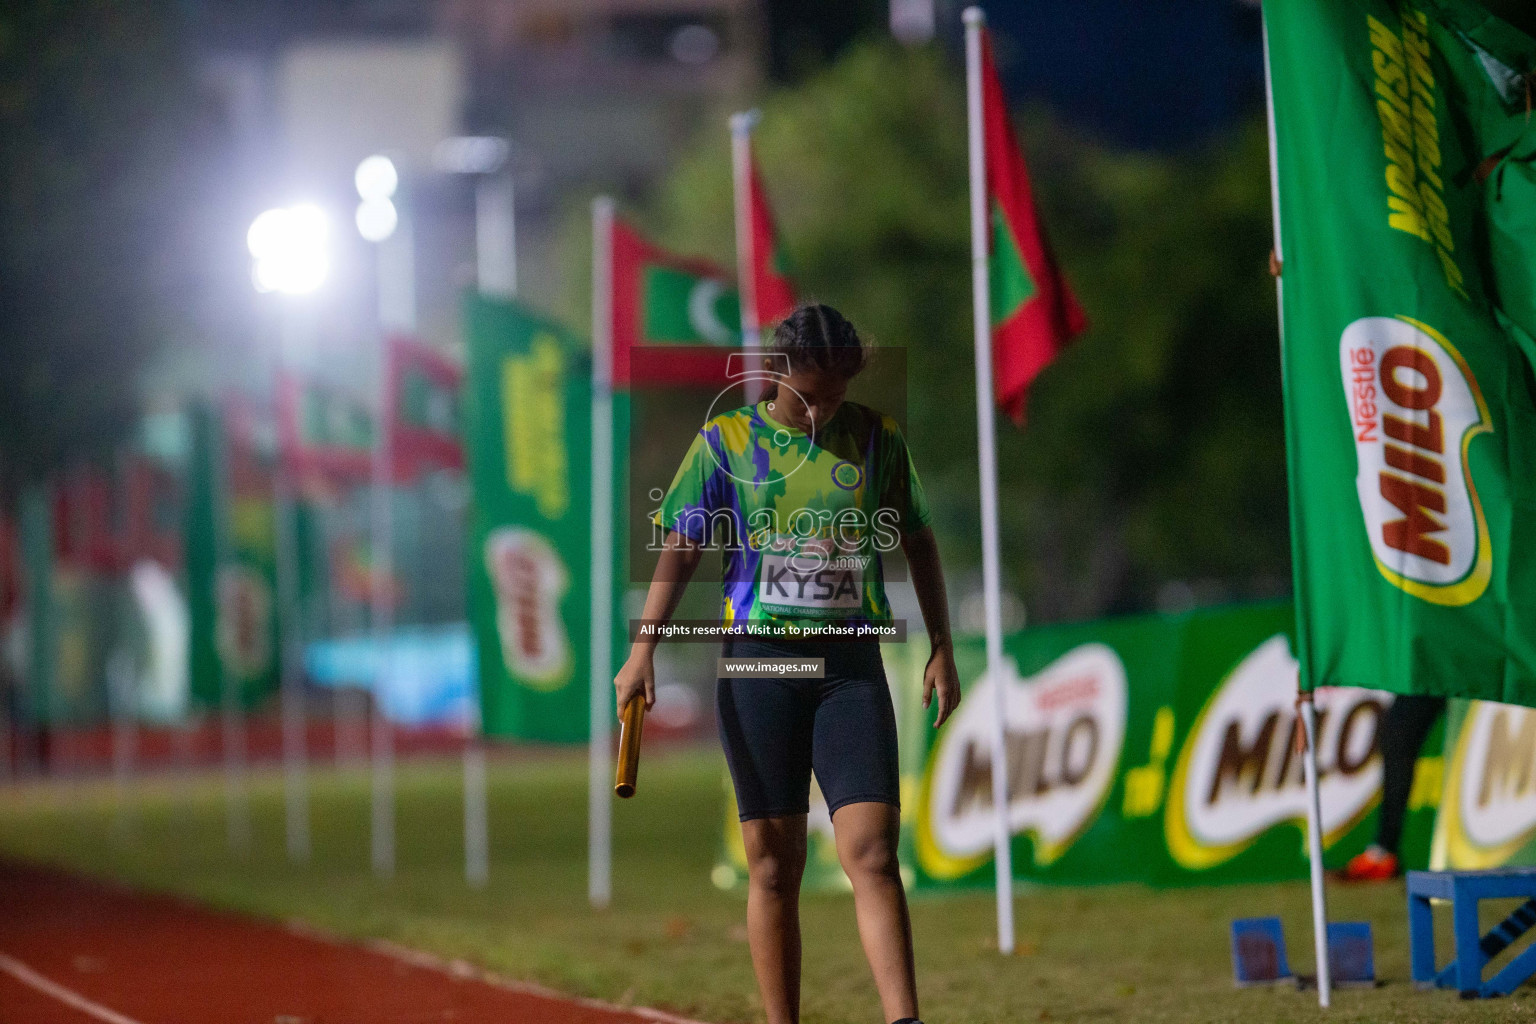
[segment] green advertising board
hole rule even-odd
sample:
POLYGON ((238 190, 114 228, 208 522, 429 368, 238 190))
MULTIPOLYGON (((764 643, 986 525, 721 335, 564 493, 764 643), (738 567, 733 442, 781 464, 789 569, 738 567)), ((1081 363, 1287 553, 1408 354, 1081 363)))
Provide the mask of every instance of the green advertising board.
POLYGON ((564 328, 516 303, 471 296, 467 303, 468 346, 465 403, 466 452, 472 491, 468 560, 470 614, 477 650, 483 730, 485 735, 557 742, 583 741, 588 735, 590 508, 590 360, 583 346, 564 328))
MULTIPOLYGON (((1010 788, 1008 817, 1015 877, 1022 881, 1069 884, 1124 882, 1172 885, 1304 878, 1304 785, 1294 743, 1296 676, 1291 605, 1287 602, 1199 611, 1177 616, 1144 616, 1026 630, 1007 638, 1007 742, 1010 788)), ((936 733, 919 702, 927 641, 919 634, 907 645, 886 647, 886 665, 897 707, 903 763, 903 872, 918 889, 993 885, 992 721, 994 698, 985 679, 985 650, 979 639, 961 641, 956 656, 966 695, 952 719, 936 733)), ((1376 731, 1390 695, 1370 689, 1330 689, 1319 692, 1320 766, 1327 861, 1338 865, 1371 842, 1382 776, 1376 731)), ((1408 863, 1425 862, 1440 784, 1439 758, 1421 760, 1403 844, 1408 863)), ((807 885, 843 886, 824 806, 813 803, 807 885)), ((746 870, 733 808, 727 808, 724 851, 714 879, 723 887, 741 882, 746 870)))
POLYGON ((1536 709, 1483 701, 1450 701, 1445 748, 1446 769, 1440 811, 1436 820, 1430 866, 1437 868, 1476 870, 1508 865, 1536 865, 1536 709))

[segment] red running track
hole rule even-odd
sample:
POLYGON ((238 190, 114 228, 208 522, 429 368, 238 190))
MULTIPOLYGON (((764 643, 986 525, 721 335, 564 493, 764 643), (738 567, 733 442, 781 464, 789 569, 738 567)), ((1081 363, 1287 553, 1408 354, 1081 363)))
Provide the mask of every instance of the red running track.
POLYGON ((648 1009, 624 1009, 493 978, 465 966, 443 964, 426 956, 381 945, 364 948, 283 927, 36 867, 0 861, 0 1024, 429 1024, 694 1024, 677 1017, 648 1009))

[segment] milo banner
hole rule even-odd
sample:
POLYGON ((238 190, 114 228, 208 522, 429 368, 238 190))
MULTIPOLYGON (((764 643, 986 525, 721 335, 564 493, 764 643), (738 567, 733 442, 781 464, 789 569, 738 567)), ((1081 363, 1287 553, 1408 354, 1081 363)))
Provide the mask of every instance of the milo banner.
POLYGON ((560 742, 585 741, 588 732, 589 508, 590 367, 587 353, 565 329, 517 304, 472 296, 467 304, 468 346, 465 417, 467 459, 472 493, 468 571, 471 621, 477 649, 483 730, 488 735, 560 742))
MULTIPOLYGON (((1073 884, 1133 881, 1164 886, 1305 877, 1305 789, 1293 739, 1297 672, 1289 602, 1203 611, 1175 617, 1149 616, 1026 630, 1006 640, 1010 825, 1015 875, 1020 880, 1073 884)), ((962 642, 956 656, 966 694, 956 714, 936 735, 919 701, 926 640, 918 636, 908 645, 886 647, 886 665, 897 707, 903 763, 903 866, 918 888, 993 884, 992 708, 981 641, 962 642)), ((1339 864, 1371 842, 1382 777, 1376 730, 1391 695, 1368 689, 1327 689, 1319 692, 1320 768, 1327 858, 1339 864)), ((1440 779, 1438 758, 1421 760, 1405 832, 1404 852, 1410 863, 1426 861, 1440 779)), ((814 806, 807 884, 842 885, 824 805, 814 806)), ((745 864, 731 811, 716 883, 730 886, 744 879, 745 864)))
POLYGON ((1264 5, 1273 91, 1291 509, 1302 684, 1376 686, 1393 691, 1536 704, 1536 534, 1522 525, 1536 506, 1536 390, 1531 386, 1536 307, 1531 269, 1536 263, 1536 137, 1529 129, 1536 42, 1471 0, 1277 0, 1264 5))
POLYGON ((1445 784, 1435 830, 1431 866, 1436 868, 1483 869, 1509 864, 1536 865, 1536 709, 1480 701, 1452 702, 1448 717, 1445 784))
POLYGON ((258 423, 251 409, 233 402, 218 410, 203 405, 191 411, 192 449, 185 538, 190 642, 190 690, 193 701, 206 707, 219 705, 227 672, 245 704, 254 705, 276 691, 278 685, 274 471, 277 456, 275 437, 258 423))

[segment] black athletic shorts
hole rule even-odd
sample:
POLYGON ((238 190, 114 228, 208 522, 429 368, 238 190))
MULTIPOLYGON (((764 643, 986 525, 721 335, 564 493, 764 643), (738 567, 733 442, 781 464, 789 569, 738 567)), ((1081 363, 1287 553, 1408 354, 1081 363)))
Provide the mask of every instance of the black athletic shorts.
POLYGON ((807 813, 812 769, 831 812, 853 802, 881 802, 899 807, 899 773, 895 714, 877 642, 806 642, 732 639, 725 644, 722 657, 777 659, 823 658, 825 662, 824 679, 785 678, 769 675, 722 677, 717 680, 717 713, 721 741, 734 786, 741 821, 807 813))

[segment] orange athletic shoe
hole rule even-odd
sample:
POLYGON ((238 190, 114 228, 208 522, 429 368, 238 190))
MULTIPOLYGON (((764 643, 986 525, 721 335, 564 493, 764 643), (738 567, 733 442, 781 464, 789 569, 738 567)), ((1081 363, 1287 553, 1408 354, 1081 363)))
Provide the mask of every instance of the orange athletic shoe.
POLYGON ((1389 880, 1401 875, 1401 865, 1399 857, 1379 846, 1372 845, 1349 861, 1345 868, 1338 875, 1339 880, 1345 882, 1377 882, 1389 880))

